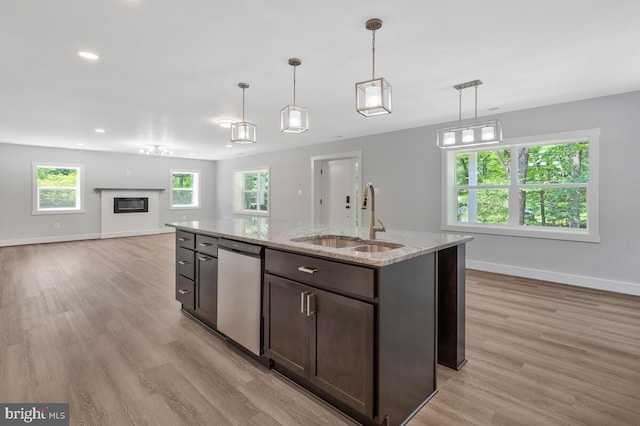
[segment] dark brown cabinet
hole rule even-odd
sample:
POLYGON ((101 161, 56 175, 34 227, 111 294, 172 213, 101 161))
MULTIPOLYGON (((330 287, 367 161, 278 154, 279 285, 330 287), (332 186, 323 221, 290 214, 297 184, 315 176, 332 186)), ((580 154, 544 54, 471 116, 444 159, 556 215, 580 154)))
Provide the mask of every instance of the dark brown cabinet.
POLYGON ((265 354, 287 370, 355 410, 369 417, 373 417, 373 404, 374 308, 371 304, 309 286, 283 278, 265 274, 265 318, 265 354))
POLYGON ((182 305, 185 310, 215 329, 217 320, 217 277, 218 271, 217 248, 217 238, 178 230, 176 234, 176 298, 182 305))

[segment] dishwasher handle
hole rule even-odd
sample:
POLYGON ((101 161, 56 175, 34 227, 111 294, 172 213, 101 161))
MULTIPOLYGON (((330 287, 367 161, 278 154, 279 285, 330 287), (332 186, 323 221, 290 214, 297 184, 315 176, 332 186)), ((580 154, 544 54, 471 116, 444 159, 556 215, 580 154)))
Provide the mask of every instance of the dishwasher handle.
POLYGON ((226 249, 230 251, 246 254, 258 256, 262 255, 264 247, 263 246, 255 245, 238 241, 221 238, 218 241, 218 248, 226 249))

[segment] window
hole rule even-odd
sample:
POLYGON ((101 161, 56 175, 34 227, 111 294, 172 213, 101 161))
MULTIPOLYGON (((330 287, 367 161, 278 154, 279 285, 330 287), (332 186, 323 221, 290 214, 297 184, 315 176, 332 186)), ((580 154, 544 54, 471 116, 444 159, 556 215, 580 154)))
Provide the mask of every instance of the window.
POLYGON ((171 191, 170 198, 171 208, 199 208, 199 171, 183 171, 171 170, 171 191))
POLYGON ((443 229, 448 230, 598 242, 599 238, 598 231, 598 145, 599 129, 540 136, 510 139, 498 147, 444 152, 446 176, 443 194, 443 229))
POLYGON ((269 211, 269 167, 246 170, 238 170, 234 172, 234 213, 251 214, 268 215, 269 211))
POLYGON ((83 208, 82 198, 83 190, 83 165, 62 165, 39 163, 32 163, 33 181, 33 214, 60 213, 83 213, 83 208))

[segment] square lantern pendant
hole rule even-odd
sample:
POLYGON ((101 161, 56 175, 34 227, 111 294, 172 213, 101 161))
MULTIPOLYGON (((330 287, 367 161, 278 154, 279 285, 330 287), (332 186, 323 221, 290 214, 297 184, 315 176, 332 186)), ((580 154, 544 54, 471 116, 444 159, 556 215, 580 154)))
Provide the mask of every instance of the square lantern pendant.
POLYGON ((231 142, 239 144, 252 144, 257 142, 257 126, 249 122, 243 121, 241 122, 236 122, 231 124, 231 142))
POLYGON ((309 117, 308 108, 293 105, 289 105, 281 110, 281 131, 283 132, 299 134, 309 130, 309 117))
POLYGON ((367 117, 391 113, 391 85, 383 78, 379 78, 357 83, 356 84, 356 111, 367 117))

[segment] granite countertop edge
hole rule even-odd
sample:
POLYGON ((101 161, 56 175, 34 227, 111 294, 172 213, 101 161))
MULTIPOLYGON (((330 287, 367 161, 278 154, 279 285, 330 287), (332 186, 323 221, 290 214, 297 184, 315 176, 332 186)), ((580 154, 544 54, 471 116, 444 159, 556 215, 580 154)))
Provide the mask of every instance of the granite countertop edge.
POLYGON ((335 248, 313 245, 309 243, 290 241, 295 238, 310 237, 316 235, 334 235, 361 238, 368 241, 368 228, 344 229, 325 226, 314 226, 293 222, 279 221, 262 217, 258 218, 249 217, 210 221, 185 221, 168 223, 164 225, 181 230, 209 236, 225 238, 282 250, 375 267, 382 267, 472 241, 473 236, 444 233, 435 233, 416 231, 392 230, 377 234, 376 241, 402 244, 403 247, 383 252, 372 253, 355 251, 342 248, 335 248), (261 231, 247 231, 246 223, 250 223, 249 229, 261 228, 261 231))

